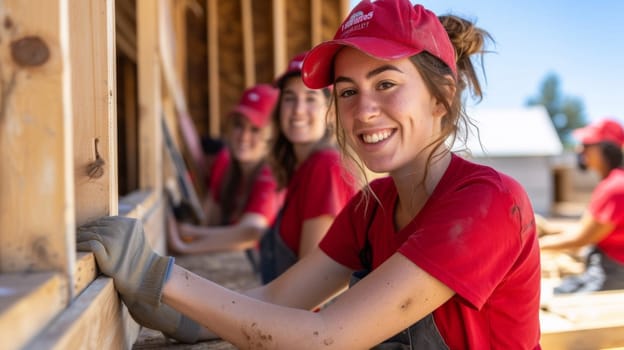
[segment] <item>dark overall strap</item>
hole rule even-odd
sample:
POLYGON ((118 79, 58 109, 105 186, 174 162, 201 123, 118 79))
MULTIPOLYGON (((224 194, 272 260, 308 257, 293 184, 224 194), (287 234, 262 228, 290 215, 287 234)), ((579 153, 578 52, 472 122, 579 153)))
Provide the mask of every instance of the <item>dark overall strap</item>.
POLYGON ((364 270, 368 273, 372 270, 372 264, 373 260, 372 253, 372 249, 369 238, 369 232, 376 214, 377 209, 379 204, 375 201, 366 227, 365 240, 364 245, 362 249, 359 253, 359 258, 364 270))
MULTIPOLYGON (((438 349, 445 350, 449 349, 439 332, 435 324, 432 313, 406 329, 371 349, 372 350, 436 350, 438 349)), ((375 201, 366 229, 364 247, 359 251, 359 256, 363 269, 353 273, 350 282, 350 287, 372 271, 372 249, 369 238, 369 234, 377 209, 378 205, 375 201)))
POLYGON ((298 257, 284 242, 280 234, 280 229, 283 212, 285 207, 284 205, 278 214, 274 223, 263 236, 260 241, 260 275, 263 284, 267 284, 284 272, 298 261, 298 257))

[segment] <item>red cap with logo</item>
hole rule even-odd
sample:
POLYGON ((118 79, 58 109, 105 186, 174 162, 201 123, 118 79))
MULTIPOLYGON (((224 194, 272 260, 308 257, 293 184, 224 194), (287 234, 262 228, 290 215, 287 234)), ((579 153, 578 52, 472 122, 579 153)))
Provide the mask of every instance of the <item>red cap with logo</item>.
POLYGON ((621 147, 624 145, 624 130, 619 122, 609 118, 604 119, 582 128, 576 129, 573 132, 573 136, 579 140, 582 144, 594 144, 602 142, 611 142, 621 147))
POLYGON ((283 83, 283 79, 287 76, 297 73, 301 73, 304 59, 306 57, 307 51, 298 54, 293 57, 288 64, 286 71, 282 74, 275 80, 274 85, 281 88, 281 86, 283 83))
POLYGON ((271 115, 276 104, 279 95, 279 91, 269 84, 258 84, 244 91, 239 102, 232 110, 230 114, 239 113, 248 118, 251 123, 252 124, 257 127, 263 127, 269 124, 271 119, 271 115))
POLYGON ((350 46, 378 59, 385 60, 394 60, 409 57, 425 51, 439 58, 456 74, 456 67, 455 50, 444 27, 434 13, 426 9, 421 5, 412 6, 408 0, 379 0, 375 1, 363 0, 354 8, 335 34, 334 39, 318 45, 309 52, 304 61, 302 70, 304 83, 311 88, 320 88, 332 84, 332 67, 335 55, 343 46, 350 46))

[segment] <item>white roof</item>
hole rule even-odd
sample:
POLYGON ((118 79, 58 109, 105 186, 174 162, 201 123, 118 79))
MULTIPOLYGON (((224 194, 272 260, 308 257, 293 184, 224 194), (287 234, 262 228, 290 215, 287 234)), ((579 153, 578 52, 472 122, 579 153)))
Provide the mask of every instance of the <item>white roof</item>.
POLYGON ((471 127, 467 145, 473 156, 549 156, 561 154, 563 147, 544 106, 536 106, 516 109, 482 109, 476 108, 467 110, 468 115, 474 122, 478 130, 478 135, 475 127, 471 127))

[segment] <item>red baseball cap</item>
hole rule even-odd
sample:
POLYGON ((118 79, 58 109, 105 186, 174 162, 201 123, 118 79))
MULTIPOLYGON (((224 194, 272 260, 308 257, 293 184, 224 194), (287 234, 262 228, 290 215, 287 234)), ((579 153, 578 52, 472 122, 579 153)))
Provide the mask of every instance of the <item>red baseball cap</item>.
POLYGON ((269 124, 271 119, 271 115, 276 104, 279 95, 279 91, 269 84, 258 84, 244 91, 239 102, 232 110, 229 114, 239 113, 248 118, 251 123, 252 124, 257 127, 263 127, 269 124))
POLYGON ((426 9, 421 5, 412 6, 408 0, 379 0, 375 1, 363 0, 353 9, 345 21, 341 25, 335 35, 333 40, 319 44, 309 52, 304 61, 302 69, 304 83, 311 88, 320 88, 332 84, 332 67, 335 55, 342 47, 347 46, 355 48, 373 57, 383 60, 394 60, 412 56, 425 51, 439 58, 456 74, 456 67, 455 50, 444 27, 434 13, 426 9))
POLYGON ((609 118, 604 119, 581 128, 575 129, 573 132, 573 136, 579 140, 582 144, 594 144, 602 142, 611 142, 621 147, 624 145, 624 130, 619 122, 609 118))
POLYGON ((285 72, 283 73, 275 80, 274 85, 281 88, 283 83, 283 79, 286 77, 296 73, 301 73, 304 59, 307 53, 307 51, 298 54, 293 57, 288 64, 285 72))

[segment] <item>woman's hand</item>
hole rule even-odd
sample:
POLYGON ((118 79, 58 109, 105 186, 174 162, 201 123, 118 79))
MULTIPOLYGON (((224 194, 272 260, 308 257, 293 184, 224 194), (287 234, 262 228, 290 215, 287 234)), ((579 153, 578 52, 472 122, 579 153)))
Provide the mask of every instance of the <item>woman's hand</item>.
POLYGON ((164 283, 174 262, 173 257, 163 257, 154 252, 146 240, 141 222, 131 218, 115 216, 101 218, 78 228, 77 233, 77 249, 84 251, 93 251, 96 261, 101 271, 114 279, 115 287, 122 295, 131 296, 136 299, 144 301, 152 305, 159 305, 164 283))

